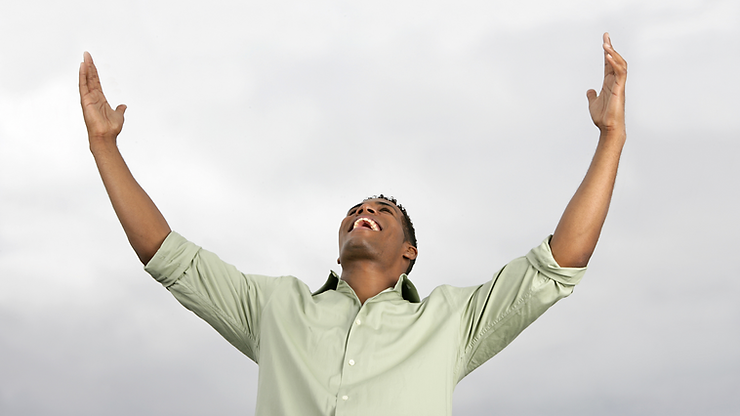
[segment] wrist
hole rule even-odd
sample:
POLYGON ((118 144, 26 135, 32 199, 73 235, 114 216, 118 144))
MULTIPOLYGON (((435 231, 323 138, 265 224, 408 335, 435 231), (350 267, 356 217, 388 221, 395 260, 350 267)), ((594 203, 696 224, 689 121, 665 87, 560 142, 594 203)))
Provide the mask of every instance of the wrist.
POLYGON ((626 140, 626 131, 623 126, 619 128, 604 128, 600 130, 599 143, 606 143, 623 145, 626 140))
POLYGON ((112 150, 118 151, 117 150, 116 136, 89 135, 89 144, 90 150, 93 154, 106 153, 112 150))

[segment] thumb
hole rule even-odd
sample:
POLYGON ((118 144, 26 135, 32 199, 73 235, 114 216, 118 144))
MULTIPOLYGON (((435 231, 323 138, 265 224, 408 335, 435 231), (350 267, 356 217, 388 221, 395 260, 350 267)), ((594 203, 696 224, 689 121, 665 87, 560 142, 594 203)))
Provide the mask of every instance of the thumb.
POLYGON ((591 103, 591 102, 597 98, 597 94, 595 90, 593 89, 589 89, 586 94, 586 95, 590 105, 591 103))
POLYGON ((124 104, 123 104, 116 106, 115 112, 120 112, 122 116, 127 108, 128 107, 124 104))

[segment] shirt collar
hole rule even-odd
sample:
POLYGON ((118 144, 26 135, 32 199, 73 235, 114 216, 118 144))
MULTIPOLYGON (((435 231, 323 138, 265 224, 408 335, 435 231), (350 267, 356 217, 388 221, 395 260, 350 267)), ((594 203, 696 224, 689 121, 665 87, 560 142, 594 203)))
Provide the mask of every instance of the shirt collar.
MULTIPOLYGON (((386 289, 399 293, 403 299, 411 303, 419 303, 420 299, 417 290, 406 274, 404 272, 399 278, 393 289, 386 289)), ((323 286, 313 293, 314 296, 329 290, 337 290, 340 280, 340 279, 336 272, 331 271, 326 281, 323 286)))

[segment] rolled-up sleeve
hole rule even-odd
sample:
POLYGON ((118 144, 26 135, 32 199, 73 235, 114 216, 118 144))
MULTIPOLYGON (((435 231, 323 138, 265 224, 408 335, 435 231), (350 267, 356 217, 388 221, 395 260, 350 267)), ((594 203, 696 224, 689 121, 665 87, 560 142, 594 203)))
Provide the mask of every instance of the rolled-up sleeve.
POLYGON ((526 256, 531 265, 539 271, 544 276, 550 279, 569 286, 574 286, 580 282, 586 272, 586 267, 577 268, 569 267, 560 267, 553 256, 549 243, 551 236, 543 241, 540 245, 532 249, 526 256))
POLYGON ((179 234, 173 231, 166 238, 159 249, 145 267, 145 270, 157 281, 167 288, 176 282, 190 266, 193 259, 201 248, 190 242, 179 234))
POLYGON ((579 283, 587 268, 568 268, 560 267, 555 260, 550 249, 548 236, 539 246, 534 248, 525 256, 512 261, 495 274, 492 280, 480 286, 468 288, 469 292, 462 292, 461 340, 459 360, 456 372, 459 380, 499 352, 536 319, 557 301, 571 294, 575 285, 579 283))
POLYGON ((242 274, 233 266, 221 260, 214 254, 194 244, 175 232, 171 232, 167 237, 155 255, 144 268, 156 280, 169 290, 179 302, 209 324, 236 348, 255 361, 259 360, 259 341, 260 321, 262 310, 280 280, 272 277, 242 274))

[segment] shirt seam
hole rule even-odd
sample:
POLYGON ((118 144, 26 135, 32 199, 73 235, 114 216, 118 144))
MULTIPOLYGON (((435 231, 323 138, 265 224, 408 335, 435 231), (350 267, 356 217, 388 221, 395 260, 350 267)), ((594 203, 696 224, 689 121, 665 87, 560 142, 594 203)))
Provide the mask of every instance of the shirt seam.
MULTIPOLYGON (((459 376, 462 363, 462 358, 466 356, 467 347, 461 355, 456 356, 452 369, 453 378, 452 381, 452 391, 454 391, 454 387, 460 380, 459 376)), ((447 285, 442 285, 438 287, 441 291, 451 310, 459 311, 459 309, 455 306, 456 300, 450 292, 450 287, 447 285)), ((455 344, 460 346, 460 341, 462 337, 461 333, 458 329, 456 336, 455 344)), ((462 321, 463 317, 460 315, 460 327, 463 327, 462 321)))
POLYGON ((233 320, 233 318, 224 312, 209 299, 202 295, 181 278, 186 273, 182 273, 175 283, 178 283, 191 292, 192 296, 197 297, 203 306, 207 306, 214 313, 220 318, 226 321, 231 325, 237 328, 253 342, 257 350, 259 349, 259 343, 256 337, 255 337, 240 323, 233 320))
MULTIPOLYGON (((472 360, 472 354, 477 348, 482 341, 493 328, 499 326, 503 322, 509 319, 513 313, 521 309, 527 302, 531 300, 533 294, 537 288, 532 288, 526 293, 508 309, 497 319, 484 328, 469 344, 465 351, 464 357, 467 357, 464 362, 466 366, 472 360)), ((481 363, 471 368, 465 368, 467 375, 484 363, 482 361, 481 363)))

